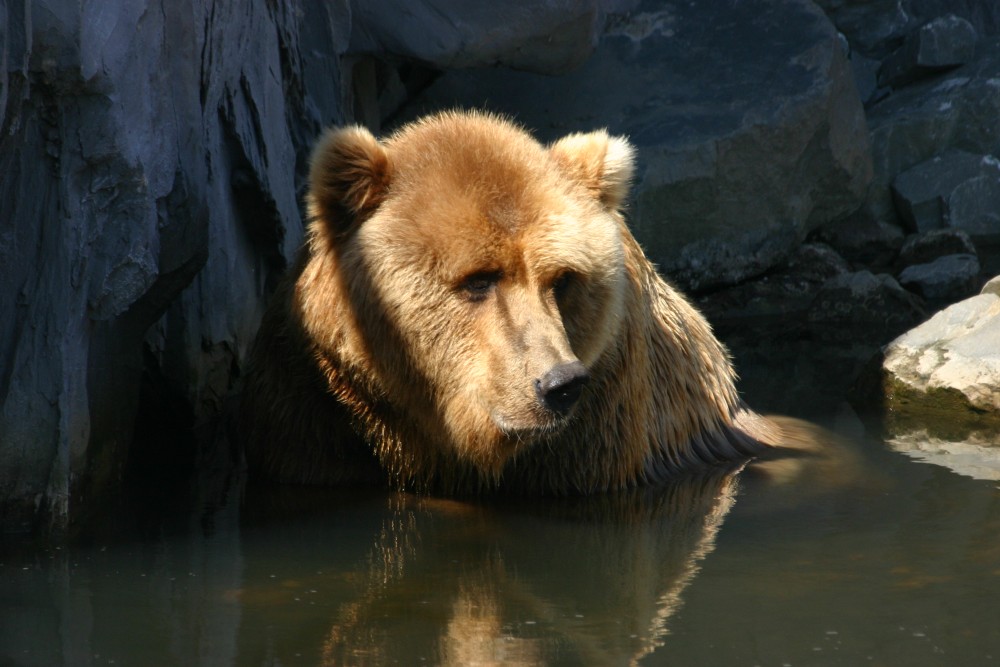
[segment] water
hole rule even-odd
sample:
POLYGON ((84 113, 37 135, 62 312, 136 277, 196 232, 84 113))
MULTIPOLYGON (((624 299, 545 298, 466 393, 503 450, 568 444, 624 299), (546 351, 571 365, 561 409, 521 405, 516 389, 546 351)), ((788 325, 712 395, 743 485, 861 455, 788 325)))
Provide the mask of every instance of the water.
MULTIPOLYGON (((113 518, 75 546, 17 549, 8 543, 0 555, 0 664, 23 665, 492 665, 988 665, 1000 662, 1000 489, 997 482, 973 478, 896 453, 870 435, 843 402, 820 395, 807 411, 798 392, 785 392, 785 401, 839 435, 814 435, 828 442, 827 457, 790 459, 685 479, 672 486, 590 499, 489 503, 341 491, 230 489, 222 504, 170 505, 113 518)), ((751 399, 768 408, 781 401, 775 371, 799 367, 783 364, 742 369, 751 399)))

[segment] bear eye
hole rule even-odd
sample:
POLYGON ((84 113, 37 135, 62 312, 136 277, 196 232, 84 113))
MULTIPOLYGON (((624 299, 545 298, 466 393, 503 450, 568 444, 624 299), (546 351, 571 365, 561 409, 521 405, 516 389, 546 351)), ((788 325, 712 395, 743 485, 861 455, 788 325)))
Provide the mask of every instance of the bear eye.
POLYGON ((485 300, 494 289, 502 277, 501 271, 483 271, 471 274, 462 280, 459 287, 470 301, 477 302, 485 300))
POLYGON ((577 278, 574 273, 570 271, 567 271, 560 274, 552 283, 552 287, 554 295, 557 300, 562 300, 566 295, 568 291, 577 278))

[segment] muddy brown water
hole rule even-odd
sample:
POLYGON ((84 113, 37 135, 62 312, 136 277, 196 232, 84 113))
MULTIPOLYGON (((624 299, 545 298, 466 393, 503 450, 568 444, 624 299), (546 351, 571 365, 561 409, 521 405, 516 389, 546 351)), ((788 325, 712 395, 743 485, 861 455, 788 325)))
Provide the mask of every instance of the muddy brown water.
POLYGON ((291 489, 261 491, 235 484, 211 504, 169 501, 146 513, 130 506, 128 522, 109 515, 102 528, 72 546, 0 550, 0 665, 909 665, 986 665, 1000 662, 1000 489, 997 481, 973 478, 896 453, 861 423, 841 395, 854 351, 818 355, 807 340, 781 352, 734 344, 748 400, 762 408, 805 417, 818 424, 813 437, 831 442, 827 456, 794 458, 684 478, 669 486, 585 499, 492 502, 437 499, 398 494, 291 489))

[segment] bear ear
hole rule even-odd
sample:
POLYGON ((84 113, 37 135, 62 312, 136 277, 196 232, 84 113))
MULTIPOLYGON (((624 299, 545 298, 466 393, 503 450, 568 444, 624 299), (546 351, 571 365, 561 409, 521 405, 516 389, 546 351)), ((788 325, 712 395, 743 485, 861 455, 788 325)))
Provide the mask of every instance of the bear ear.
POLYGON ((343 236, 373 214, 384 199, 389 185, 392 168, 387 151, 367 129, 358 126, 329 129, 321 138, 313 151, 310 168, 308 202, 309 214, 315 225, 321 225, 335 237, 343 236))
POLYGON ((610 210, 620 210, 628 194, 634 170, 634 148, 625 138, 608 135, 604 130, 595 132, 570 134, 550 146, 550 154, 569 176, 585 187, 610 210))

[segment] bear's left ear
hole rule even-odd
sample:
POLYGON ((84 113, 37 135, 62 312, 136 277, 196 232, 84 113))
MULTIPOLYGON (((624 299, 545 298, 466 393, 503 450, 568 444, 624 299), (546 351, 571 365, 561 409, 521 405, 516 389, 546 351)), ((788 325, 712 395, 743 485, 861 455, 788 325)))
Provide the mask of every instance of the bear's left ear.
POLYGON ((549 149, 551 155, 567 174, 586 188, 610 210, 619 210, 627 196, 634 170, 634 148, 625 138, 608 135, 604 130, 596 132, 571 134, 555 142, 549 149))
POLYGON ((308 205, 310 217, 334 238, 342 237, 372 215, 385 198, 391 177, 392 165, 387 151, 368 130, 359 125, 328 130, 317 143, 312 155, 309 179, 308 205))

